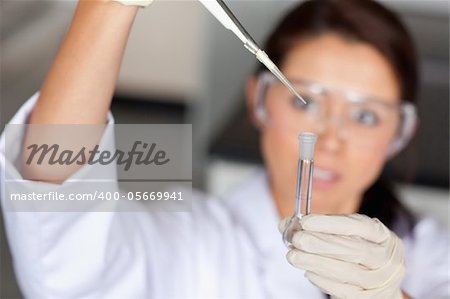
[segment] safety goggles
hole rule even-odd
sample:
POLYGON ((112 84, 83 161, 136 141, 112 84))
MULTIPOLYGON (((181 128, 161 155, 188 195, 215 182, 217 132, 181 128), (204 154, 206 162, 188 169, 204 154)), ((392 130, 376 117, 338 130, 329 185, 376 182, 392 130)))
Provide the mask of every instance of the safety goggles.
POLYGON ((393 104, 369 95, 354 91, 349 91, 327 86, 320 83, 302 80, 291 80, 294 84, 296 89, 308 103, 305 105, 280 84, 273 75, 268 72, 263 72, 258 79, 255 112, 258 119, 262 124, 276 127, 296 134, 307 131, 321 135, 331 126, 335 127, 340 138, 347 141, 348 145, 369 150, 376 150, 378 145, 388 143, 388 155, 392 155, 404 148, 411 138, 417 121, 416 109, 414 105, 404 101, 393 104))

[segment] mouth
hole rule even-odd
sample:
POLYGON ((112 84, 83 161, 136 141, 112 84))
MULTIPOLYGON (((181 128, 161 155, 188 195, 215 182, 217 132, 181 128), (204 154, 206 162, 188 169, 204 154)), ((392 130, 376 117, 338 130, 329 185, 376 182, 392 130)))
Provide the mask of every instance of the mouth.
POLYGON ((332 170, 323 168, 316 166, 314 167, 313 178, 313 188, 325 189, 333 187, 340 179, 340 175, 336 172, 332 170))

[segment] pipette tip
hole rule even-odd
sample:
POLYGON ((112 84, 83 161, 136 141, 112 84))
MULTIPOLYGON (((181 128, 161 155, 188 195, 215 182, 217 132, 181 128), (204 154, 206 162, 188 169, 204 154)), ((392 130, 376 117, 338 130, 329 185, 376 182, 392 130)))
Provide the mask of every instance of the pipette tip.
POLYGON ((307 103, 303 98, 295 89, 290 82, 270 59, 264 51, 260 49, 258 49, 256 53, 256 56, 259 61, 263 64, 281 81, 301 102, 306 105, 307 103))
POLYGON ((302 96, 294 89, 292 89, 292 91, 295 95, 302 103, 306 105, 307 104, 306 100, 304 100, 302 96))

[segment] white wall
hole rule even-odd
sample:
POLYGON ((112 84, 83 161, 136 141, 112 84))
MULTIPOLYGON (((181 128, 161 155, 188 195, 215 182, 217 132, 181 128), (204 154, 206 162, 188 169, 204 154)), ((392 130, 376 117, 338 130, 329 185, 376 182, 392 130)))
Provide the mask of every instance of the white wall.
POLYGON ((173 98, 190 99, 197 96, 202 85, 202 60, 204 56, 204 51, 202 46, 205 42, 205 15, 204 8, 196 1, 156 1, 148 8, 140 11, 132 30, 121 71, 118 87, 119 92, 134 96, 160 96, 166 98, 173 98))

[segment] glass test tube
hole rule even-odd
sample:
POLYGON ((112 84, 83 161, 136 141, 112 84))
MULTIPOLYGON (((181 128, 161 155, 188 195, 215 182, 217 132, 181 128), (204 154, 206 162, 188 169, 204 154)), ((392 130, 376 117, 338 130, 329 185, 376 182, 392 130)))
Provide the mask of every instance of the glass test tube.
POLYGON ((311 211, 312 177, 313 179, 314 151, 314 146, 317 139, 316 135, 312 133, 301 133, 299 136, 299 157, 297 167, 296 204, 294 214, 289 221, 283 235, 283 240, 287 247, 291 246, 291 240, 295 232, 301 229, 299 221, 303 215, 308 215, 311 211), (302 211, 304 205, 304 214, 302 211))

